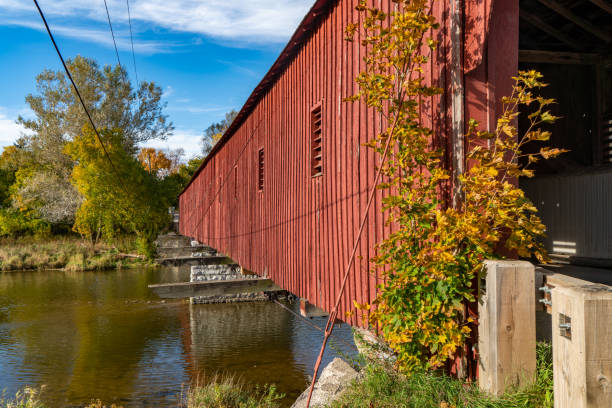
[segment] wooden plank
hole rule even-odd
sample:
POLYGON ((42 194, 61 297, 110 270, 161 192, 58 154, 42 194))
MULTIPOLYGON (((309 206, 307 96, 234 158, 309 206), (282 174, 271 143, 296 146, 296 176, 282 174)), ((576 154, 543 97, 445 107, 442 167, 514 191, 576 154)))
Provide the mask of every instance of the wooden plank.
POLYGON ((153 284, 148 286, 155 294, 162 298, 169 299, 174 299, 204 296, 217 296, 246 293, 254 293, 266 291, 278 291, 283 289, 275 284, 271 279, 263 278, 254 278, 252 279, 241 279, 193 282, 187 282, 163 284, 153 284))
POLYGON ((523 10, 520 10, 520 18, 542 31, 546 33, 569 46, 574 49, 579 50, 583 48, 581 44, 575 41, 571 38, 542 20, 542 19, 534 15, 523 10))
POLYGON ((609 3, 605 0, 590 0, 590 2, 594 4, 610 14, 612 14, 612 4, 609 3))
POLYGON ((525 385, 533 381, 536 368, 535 297, 533 292, 535 273, 533 264, 525 261, 485 261, 486 274, 478 309, 479 319, 479 385, 481 389, 499 396, 510 387, 525 385))
POLYGON ((568 287, 556 287, 552 289, 553 327, 553 364, 555 408, 607 408, 612 406, 612 324, 612 287, 604 285, 591 284, 568 287), (570 324, 562 328, 561 324, 570 324))
POLYGON ((464 145, 464 86, 462 54, 462 40, 463 32, 461 4, 461 0, 451 0, 451 7, 450 27, 451 39, 451 81, 452 97, 451 101, 452 111, 452 168, 453 186, 452 203, 453 207, 457 207, 461 199, 461 184, 458 179, 464 171, 464 162, 465 158, 464 145))
POLYGON ((612 36, 603 30, 599 29, 595 24, 575 14, 569 9, 556 1, 550 0, 538 0, 539 2, 557 13, 580 27, 584 30, 601 39, 607 43, 612 41, 612 36))
POLYGON ((593 65, 600 63, 602 59, 598 54, 590 53, 578 53, 553 51, 531 50, 519 50, 519 62, 532 63, 566 64, 593 65))

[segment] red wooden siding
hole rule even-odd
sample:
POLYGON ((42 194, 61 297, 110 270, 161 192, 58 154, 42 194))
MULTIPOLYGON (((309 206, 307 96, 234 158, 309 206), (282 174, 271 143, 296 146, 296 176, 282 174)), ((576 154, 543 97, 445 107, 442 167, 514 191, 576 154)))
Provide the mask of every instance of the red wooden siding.
MULTIPOLYGON (((384 127, 379 117, 361 103, 350 104, 341 100, 357 91, 354 77, 364 68, 363 58, 366 51, 358 42, 344 41, 344 26, 360 18, 354 8, 358 0, 323 1, 319 0, 279 59, 273 68, 251 97, 232 126, 180 197, 180 231, 231 256, 246 269, 273 279, 277 284, 327 310, 333 305, 341 280, 374 179, 378 157, 362 145, 384 127), (320 103, 321 109, 322 153, 322 175, 312 178, 311 143, 311 112, 320 103), (264 189, 258 190, 258 152, 264 148, 264 189)), ((509 77, 515 73, 518 59, 518 2, 511 0, 497 0, 491 16, 491 0, 487 0, 466 10, 465 38, 471 39, 463 50, 468 72, 464 77, 466 97, 465 106, 466 117, 476 117, 485 123, 494 116, 497 97, 508 91, 509 77)), ((374 254, 375 244, 390 233, 392 226, 387 225, 381 210, 383 192, 379 191, 372 206, 342 303, 340 316, 353 309, 352 299, 362 303, 373 299, 380 279, 368 261, 374 254)), ((432 9, 442 27, 435 35, 441 44, 431 61, 427 75, 431 82, 447 90, 451 89, 449 15, 448 2, 435 1, 432 9)), ((435 129, 436 141, 450 148, 450 92, 423 106, 422 119, 435 129)), ((389 0, 382 0, 382 8, 388 11, 395 4, 389 0)), ((350 319, 351 324, 360 324, 361 318, 357 315, 350 319)))

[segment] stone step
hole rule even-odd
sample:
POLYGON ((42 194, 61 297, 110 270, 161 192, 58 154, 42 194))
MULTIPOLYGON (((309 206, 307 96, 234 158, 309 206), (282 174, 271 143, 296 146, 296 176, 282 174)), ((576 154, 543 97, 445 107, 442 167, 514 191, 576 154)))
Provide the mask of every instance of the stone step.
POLYGON ((241 272, 240 266, 236 264, 214 264, 212 265, 199 265, 191 267, 190 281, 195 282, 213 280, 223 280, 244 278, 241 272))

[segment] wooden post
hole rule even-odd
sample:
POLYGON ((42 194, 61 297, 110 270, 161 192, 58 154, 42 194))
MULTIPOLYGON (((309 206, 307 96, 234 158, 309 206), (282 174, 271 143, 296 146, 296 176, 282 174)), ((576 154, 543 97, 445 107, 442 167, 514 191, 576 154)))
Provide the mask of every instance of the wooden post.
POLYGON ((554 394, 555 408, 612 408, 612 287, 595 284, 568 287, 556 287, 552 289, 553 370, 554 374, 554 394))
POLYGON ((510 386, 519 386, 533 382, 536 366, 535 303, 534 285, 535 269, 531 263, 524 261, 485 261, 486 276, 481 281, 479 307, 479 385, 481 389, 499 396, 510 386))

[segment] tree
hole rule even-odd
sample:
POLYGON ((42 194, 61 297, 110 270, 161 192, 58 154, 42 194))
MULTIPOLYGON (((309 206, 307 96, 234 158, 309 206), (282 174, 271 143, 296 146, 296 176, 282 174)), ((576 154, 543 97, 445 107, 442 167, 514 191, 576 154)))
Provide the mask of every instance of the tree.
POLYGON ((204 132, 201 143, 202 145, 202 152, 204 156, 207 156, 218 141, 229 127, 238 114, 237 110, 231 110, 230 112, 226 113, 225 118, 219 122, 211 124, 204 132))
POLYGON ((164 184, 154 175, 145 170, 139 161, 123 149, 124 136, 121 129, 103 129, 100 134, 108 153, 107 157, 91 127, 85 126, 82 134, 66 145, 65 153, 79 162, 72 171, 72 182, 84 198, 78 209, 73 229, 95 242, 102 237, 111 238, 120 232, 136 233, 142 252, 149 256, 153 254, 153 241, 159 232, 169 221, 168 209, 169 205, 169 195, 164 184))
MULTIPOLYGON (((95 60, 78 56, 67 61, 67 65, 76 83, 97 128, 122 129, 123 144, 128 152, 135 153, 139 143, 154 139, 163 139, 172 133, 174 127, 163 112, 166 104, 161 102, 162 89, 153 82, 141 82, 137 90, 133 89, 124 67, 107 65, 101 68, 95 60)), ((28 94, 26 101, 36 116, 34 120, 27 120, 20 116, 17 122, 35 133, 31 140, 33 147, 53 147, 48 144, 55 141, 63 142, 79 135, 84 125, 89 123, 84 111, 63 71, 45 70, 36 77, 38 95, 28 94)), ((59 143, 60 147, 52 150, 61 152, 64 143, 59 143)))
POLYGON ((10 187, 15 181, 15 174, 19 167, 19 159, 20 153, 16 145, 11 145, 4 148, 2 153, 0 156, 0 207, 10 207, 10 187))
MULTIPOLYGON (((81 196, 70 182, 74 163, 81 159, 72 157, 65 152, 65 146, 79 136, 84 126, 89 124, 86 114, 64 72, 60 71, 45 70, 36 77, 37 93, 27 95, 26 101, 34 114, 34 119, 26 119, 20 116, 16 121, 32 132, 19 140, 24 154, 22 167, 31 167, 33 171, 27 171, 28 177, 22 177, 19 189, 15 190, 22 202, 32 206, 43 218, 52 223, 73 221, 76 209, 80 206, 81 196)), ((125 69, 119 66, 99 66, 95 60, 79 56, 66 62, 97 128, 120 129, 120 146, 128 155, 137 154, 139 142, 159 138, 163 139, 172 133, 174 127, 163 112, 165 104, 161 102, 162 89, 153 82, 140 82, 138 89, 134 90, 125 69)))
POLYGON ((173 163, 165 154, 163 151, 152 148, 142 148, 138 155, 138 159, 144 168, 150 173, 158 176, 163 177, 169 174, 173 163))

